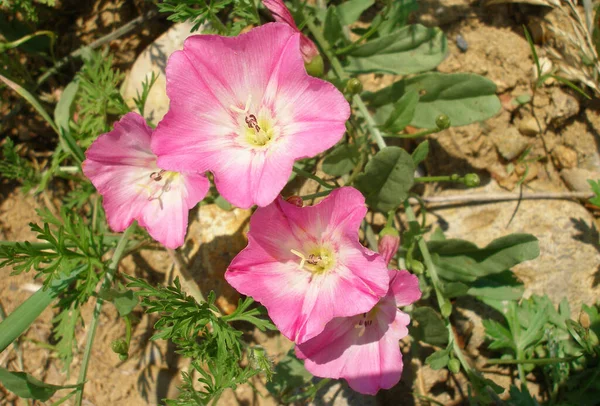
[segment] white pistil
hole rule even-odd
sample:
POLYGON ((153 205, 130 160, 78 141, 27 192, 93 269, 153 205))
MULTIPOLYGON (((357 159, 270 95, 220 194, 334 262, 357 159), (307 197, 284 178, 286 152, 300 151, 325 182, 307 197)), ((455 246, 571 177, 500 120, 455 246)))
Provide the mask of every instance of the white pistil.
POLYGON ((298 269, 303 269, 306 259, 305 255, 298 251, 294 249, 289 250, 295 255, 301 258, 301 261, 299 266, 298 269))
POLYGON ((229 106, 231 110, 241 114, 245 114, 249 111, 252 98, 252 96, 253 95, 249 94, 244 108, 243 110, 237 107, 238 106, 231 105, 229 106))

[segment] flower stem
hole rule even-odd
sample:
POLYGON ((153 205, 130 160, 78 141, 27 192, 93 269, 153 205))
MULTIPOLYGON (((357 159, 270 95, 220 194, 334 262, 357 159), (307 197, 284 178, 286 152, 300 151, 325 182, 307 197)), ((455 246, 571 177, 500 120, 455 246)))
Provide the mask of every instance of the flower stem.
POLYGON ((328 183, 319 177, 310 173, 310 172, 304 170, 295 164, 293 167, 293 171, 297 174, 306 178, 312 179, 324 187, 328 188, 329 189, 333 189, 336 187, 335 186, 328 183))
POLYGON ((388 133, 384 134, 384 137, 391 137, 396 138, 411 139, 418 138, 431 134, 439 132, 441 130, 438 128, 433 128, 435 129, 431 129, 423 130, 419 132, 412 134, 392 134, 388 133))
POLYGON ((329 195, 331 192, 331 190, 326 190, 328 191, 317 192, 317 193, 301 196, 299 197, 304 200, 309 200, 314 199, 319 197, 323 197, 329 195))
POLYGON ((524 364, 545 365, 559 363, 570 362, 584 355, 583 353, 578 356, 567 357, 559 358, 553 358, 531 359, 490 359, 486 361, 486 365, 515 365, 524 364))
POLYGON ((436 176, 420 177, 414 178, 414 182, 426 183, 429 182, 461 182, 461 178, 456 174, 452 174, 454 175, 436 176))
MULTIPOLYGON (((81 386, 78 392, 75 404, 78 406, 82 404, 84 389, 91 353, 99 318, 104 300, 98 296, 96 302, 87 337, 83 358, 79 375, 78 382, 81 386)), ((118 243, 109 265, 100 290, 106 290, 111 286, 116 271, 127 244, 129 235, 133 232, 136 226, 132 225, 125 230, 118 243)))
MULTIPOLYGON (((323 35, 322 31, 316 26, 312 18, 305 16, 303 16, 310 31, 323 52, 330 62, 332 68, 336 74, 341 79, 347 79, 349 75, 344 70, 339 60, 332 51, 330 45, 323 35)), ((356 94, 353 98, 354 102, 365 120, 368 128, 379 148, 382 149, 386 147, 386 144, 381 133, 377 127, 375 122, 363 101, 360 95, 356 94)))

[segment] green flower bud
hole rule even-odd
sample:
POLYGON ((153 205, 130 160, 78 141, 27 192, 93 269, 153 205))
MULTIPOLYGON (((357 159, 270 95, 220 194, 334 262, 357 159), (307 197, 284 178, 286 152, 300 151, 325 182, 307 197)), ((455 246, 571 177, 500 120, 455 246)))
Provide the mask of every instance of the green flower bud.
POLYGON ((448 368, 452 373, 456 373, 460 372, 460 363, 457 359, 453 358, 448 362, 448 368))
POLYGON ((311 61, 307 63, 305 63, 305 68, 308 74, 314 77, 322 77, 324 72, 324 64, 323 59, 320 54, 318 54, 313 57, 311 61))
POLYGON ((350 79, 349 79, 346 85, 346 91, 351 94, 358 94, 362 92, 363 88, 362 82, 358 79, 356 78, 352 78, 350 79))
POLYGON ((446 115, 444 114, 440 114, 436 119, 436 125, 439 130, 443 130, 448 128, 451 126, 451 122, 450 118, 446 115))
POLYGON ((111 347, 112 351, 118 354, 127 356, 129 348, 128 347, 127 342, 123 339, 118 339, 111 342, 111 347))
POLYGON ((451 315, 452 311, 452 307, 451 303, 447 302, 446 302, 442 305, 441 309, 441 313, 444 318, 448 318, 451 315))
POLYGON ((126 353, 122 354, 119 354, 119 357, 120 361, 126 361, 128 358, 128 354, 126 353))
POLYGON ((476 187, 480 185, 480 179, 478 175, 474 173, 472 173, 464 176, 464 184, 468 187, 476 187))
POLYGON ((410 269, 416 274, 421 274, 423 273, 425 269, 423 264, 419 261, 413 259, 410 265, 410 269))

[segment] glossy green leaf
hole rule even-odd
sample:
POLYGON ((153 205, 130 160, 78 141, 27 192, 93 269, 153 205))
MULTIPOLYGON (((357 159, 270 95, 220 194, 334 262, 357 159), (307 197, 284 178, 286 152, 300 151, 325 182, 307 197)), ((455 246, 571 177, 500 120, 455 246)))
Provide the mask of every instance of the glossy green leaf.
POLYGON ((395 103, 392 112, 387 119, 383 126, 383 130, 394 133, 401 132, 406 126, 410 124, 414 116, 416 107, 419 101, 419 94, 414 91, 408 91, 395 103))
POLYGON ((0 383, 7 389, 21 398, 38 400, 43 402, 46 401, 52 397, 56 391, 63 389, 76 388, 80 387, 82 385, 72 385, 58 386, 45 383, 24 372, 13 372, 1 367, 0 368, 0 383))
POLYGON ((393 104, 409 91, 416 91, 420 96, 411 125, 421 128, 436 128, 436 119, 441 113, 448 116, 453 126, 461 126, 485 120, 492 117, 500 111, 501 105, 496 93, 496 85, 490 80, 479 75, 464 73, 447 74, 432 72, 401 80, 377 92, 364 94, 364 98, 371 107, 382 111, 376 117, 382 122, 381 114, 389 114, 393 109, 393 104))
POLYGON ((430 307, 417 307, 411 314, 411 316, 416 323, 413 323, 411 330, 411 335, 420 340, 432 345, 445 346, 448 342, 448 331, 440 315, 430 307))
POLYGON ((448 51, 446 38, 443 32, 438 28, 430 28, 420 25, 411 25, 402 28, 392 33, 368 42, 355 48, 349 55, 349 63, 346 69, 353 73, 385 73, 402 75, 423 72, 433 69, 445 59, 448 51))
POLYGON ((419 165, 419 164, 427 158, 429 151, 429 144, 428 140, 425 140, 418 145, 411 155, 413 159, 415 166, 419 165))
POLYGON ((401 148, 397 147, 388 147, 379 151, 369 162, 366 166, 365 171, 357 177, 355 185, 365 196, 368 205, 372 208, 383 212, 387 212, 396 208, 408 197, 408 193, 413 186, 415 165, 410 154, 401 148))
POLYGON ((332 176, 341 176, 351 172, 358 163, 360 159, 360 153, 357 146, 354 144, 348 144, 344 143, 333 149, 326 157, 323 162, 322 168, 325 173, 332 176))

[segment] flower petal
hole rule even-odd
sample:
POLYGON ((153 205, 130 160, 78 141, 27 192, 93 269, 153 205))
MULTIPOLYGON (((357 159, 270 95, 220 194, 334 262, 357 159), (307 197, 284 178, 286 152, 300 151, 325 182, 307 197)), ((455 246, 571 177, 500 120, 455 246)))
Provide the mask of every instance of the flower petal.
POLYGON ((294 20, 291 14, 288 9, 284 4, 283 0, 263 0, 263 4, 270 10, 274 17, 275 21, 285 23, 297 30, 298 30, 294 20))
POLYGON ((396 300, 396 306, 407 306, 419 300, 422 294, 419 287, 419 282, 417 276, 412 274, 405 270, 390 270, 389 273, 391 282, 390 283, 390 289, 396 300))

